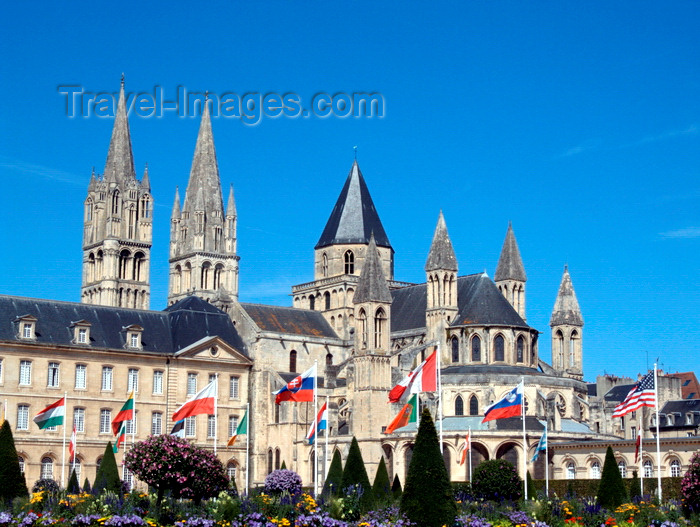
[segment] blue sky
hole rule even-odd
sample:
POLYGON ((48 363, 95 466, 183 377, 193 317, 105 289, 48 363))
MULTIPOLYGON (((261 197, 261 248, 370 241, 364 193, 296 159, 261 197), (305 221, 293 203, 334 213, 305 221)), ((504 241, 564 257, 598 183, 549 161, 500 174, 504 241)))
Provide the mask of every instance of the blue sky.
MULTIPOLYGON (((384 118, 276 118, 251 126, 231 118, 212 121, 223 185, 234 184, 238 209, 241 301, 290 305, 290 286, 313 278, 313 251, 351 165, 356 144, 359 162, 396 255, 396 279, 423 282, 423 268, 439 211, 443 209, 462 275, 486 270, 492 277, 508 223, 512 221, 527 271, 527 321, 541 332, 540 355, 551 360, 549 320, 564 265, 568 264, 586 323, 583 334, 585 379, 604 373, 633 376, 658 359, 666 371, 700 371, 700 32, 700 4, 693 2, 546 3, 542 2, 346 2, 341 6, 311 2, 214 2, 157 5, 129 2, 99 7, 96 3, 6 5, 0 18, 0 171, 4 185, 0 198, 0 239, 6 249, 0 263, 0 293, 77 301, 80 294, 82 207, 92 166, 103 172, 112 125, 110 118, 67 118, 66 103, 57 86, 76 84, 91 92, 118 92, 120 74, 126 73, 126 92, 151 92, 158 85, 170 96, 182 85, 189 91, 298 93, 306 103, 316 93, 380 92, 386 101, 384 118)), ((176 185, 186 187, 199 120, 168 114, 160 118, 129 117, 138 174, 147 162, 156 204, 151 280, 153 309, 165 306, 169 218, 176 185)))

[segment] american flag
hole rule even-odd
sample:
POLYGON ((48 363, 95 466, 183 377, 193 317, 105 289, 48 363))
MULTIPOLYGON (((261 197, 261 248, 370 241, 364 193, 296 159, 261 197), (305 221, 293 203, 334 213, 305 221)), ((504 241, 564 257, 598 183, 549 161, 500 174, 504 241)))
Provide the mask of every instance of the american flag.
POLYGON ((654 371, 650 372, 636 384, 626 397, 620 404, 616 406, 611 417, 621 417, 644 406, 653 407, 656 405, 656 399, 654 379, 654 371))

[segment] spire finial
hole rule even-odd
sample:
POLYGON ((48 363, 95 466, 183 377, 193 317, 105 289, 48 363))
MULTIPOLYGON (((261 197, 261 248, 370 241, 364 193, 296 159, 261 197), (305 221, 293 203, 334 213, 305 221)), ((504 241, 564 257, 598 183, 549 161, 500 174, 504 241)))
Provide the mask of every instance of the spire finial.
POLYGON ((205 92, 205 101, 208 101, 209 99, 209 92, 207 89, 205 92))
POLYGON ((125 75, 122 71, 121 78, 121 88, 124 88, 125 75))
POLYGON ((354 153, 354 160, 357 161, 357 151, 358 147, 356 146, 353 147, 354 153))

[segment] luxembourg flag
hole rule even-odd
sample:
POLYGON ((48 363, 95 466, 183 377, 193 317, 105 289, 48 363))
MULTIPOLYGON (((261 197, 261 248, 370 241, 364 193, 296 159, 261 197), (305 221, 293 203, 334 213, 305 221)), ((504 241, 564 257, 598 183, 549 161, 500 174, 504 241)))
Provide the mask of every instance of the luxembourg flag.
POLYGON ((324 403, 318 413, 315 421, 311 425, 307 434, 306 438, 310 446, 314 443, 317 432, 318 431, 327 429, 327 403, 324 403))
POLYGON ((389 392, 389 403, 399 402, 405 395, 426 392, 430 392, 437 391, 437 347, 433 353, 403 379, 389 392))
POLYGON ((172 416, 172 421, 176 422, 195 415, 204 414, 214 415, 215 411, 216 387, 216 381, 213 380, 192 398, 182 405, 172 416))
POLYGON ((522 408, 522 399, 524 388, 523 382, 521 382, 501 399, 490 406, 486 409, 482 423, 493 420, 504 418, 517 416, 521 414, 522 408))
POLYGON ((316 364, 314 366, 299 376, 295 377, 285 386, 272 394, 276 395, 275 403, 279 405, 283 401, 308 402, 313 402, 315 382, 316 378, 316 364))
POLYGON ((43 429, 54 426, 62 425, 64 421, 65 411, 65 396, 44 409, 35 416, 32 420, 40 427, 38 428, 43 429))

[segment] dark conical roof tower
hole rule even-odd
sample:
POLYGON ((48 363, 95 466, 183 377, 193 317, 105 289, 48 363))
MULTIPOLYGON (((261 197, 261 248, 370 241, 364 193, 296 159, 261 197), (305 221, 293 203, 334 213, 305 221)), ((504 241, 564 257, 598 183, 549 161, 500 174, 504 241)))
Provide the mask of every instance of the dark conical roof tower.
POLYGON ((523 282, 527 281, 527 278, 518 246, 512 227, 512 225, 509 221, 506 237, 504 241, 494 278, 496 282, 504 280, 515 280, 523 282))
POLYGON ((441 270, 458 271, 457 261, 453 247, 447 231, 446 225, 442 211, 440 211, 431 246, 425 267, 426 272, 441 270))
POLYGON ((377 247, 372 233, 367 250, 367 255, 362 269, 353 301, 356 304, 367 302, 374 302, 391 303, 392 299, 381 265, 377 251, 377 247))
POLYGON ((108 181, 116 181, 121 183, 126 181, 136 179, 129 126, 126 109, 124 86, 124 79, 122 76, 118 102, 109 149, 104 172, 104 179, 108 181))
POLYGON ((357 161, 355 160, 339 197, 329 218, 315 249, 338 244, 367 244, 373 232, 377 246, 392 248, 375 207, 357 161))

